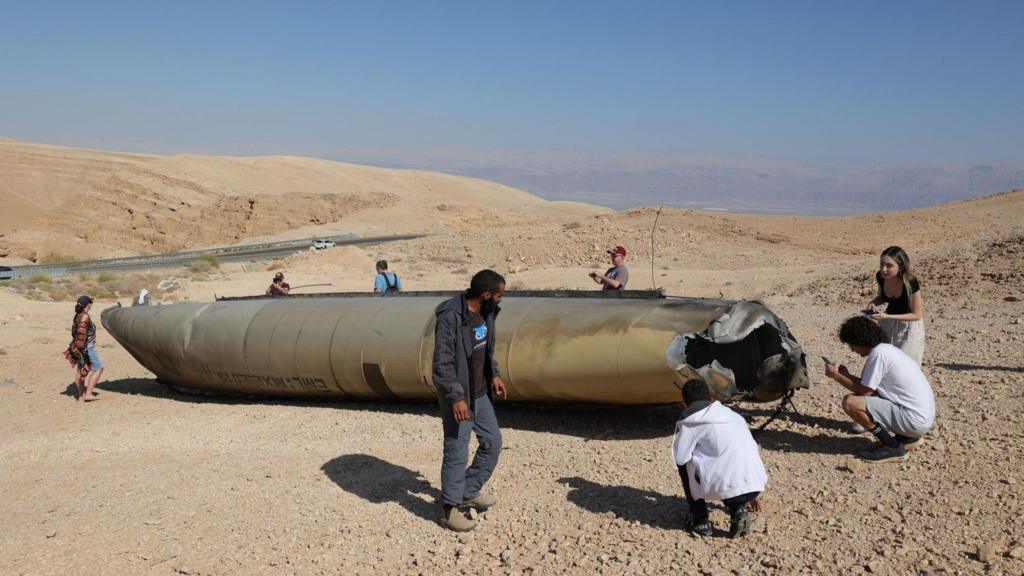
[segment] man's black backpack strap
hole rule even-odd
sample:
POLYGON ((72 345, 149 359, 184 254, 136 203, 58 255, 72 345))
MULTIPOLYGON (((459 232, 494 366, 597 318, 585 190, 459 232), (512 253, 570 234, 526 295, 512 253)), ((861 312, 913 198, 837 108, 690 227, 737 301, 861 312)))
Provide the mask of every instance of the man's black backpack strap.
POLYGON ((394 292, 398 292, 397 283, 397 274, 393 275, 394 279, 394 283, 390 282, 389 275, 385 272, 381 272, 378 274, 382 274, 384 278, 386 287, 384 293, 394 292))

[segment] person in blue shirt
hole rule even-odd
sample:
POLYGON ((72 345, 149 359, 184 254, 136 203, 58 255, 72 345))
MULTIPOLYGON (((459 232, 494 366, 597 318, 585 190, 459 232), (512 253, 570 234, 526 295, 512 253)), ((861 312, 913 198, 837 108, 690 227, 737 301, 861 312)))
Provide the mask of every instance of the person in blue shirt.
POLYGON ((400 292, 402 288, 401 280, 397 274, 388 271, 388 264, 386 260, 381 260, 376 263, 376 274, 374 286, 374 292, 382 294, 391 294, 400 292))

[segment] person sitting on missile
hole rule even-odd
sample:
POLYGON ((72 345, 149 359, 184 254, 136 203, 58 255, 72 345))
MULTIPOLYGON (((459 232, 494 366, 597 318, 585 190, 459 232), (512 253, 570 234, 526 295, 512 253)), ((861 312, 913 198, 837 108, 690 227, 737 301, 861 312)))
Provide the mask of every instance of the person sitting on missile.
POLYGON ((721 500, 728 508, 731 520, 729 536, 734 538, 750 534, 751 524, 747 510, 760 511, 759 495, 764 489, 768 478, 756 444, 744 418, 714 399, 708 386, 703 380, 691 379, 685 383, 682 390, 684 411, 677 424, 672 446, 673 455, 681 479, 689 513, 685 526, 691 533, 709 537, 712 533, 706 499, 721 500))
POLYGON ((284 276, 283 272, 277 272, 274 277, 272 283, 265 292, 266 295, 274 297, 289 295, 290 290, 290 285, 284 281, 284 276))
POLYGON ((870 318, 860 316, 850 318, 841 325, 838 339, 866 360, 860 377, 852 375, 844 364, 839 366, 825 357, 826 375, 852 392, 843 398, 842 408, 851 419, 873 434, 879 441, 873 449, 858 455, 868 462, 900 461, 907 457, 907 449, 921 443, 921 437, 932 428, 935 416, 935 403, 933 391, 916 360, 888 342, 889 338, 883 328, 870 318))
POLYGON ((624 247, 620 246, 611 247, 607 252, 610 257, 612 265, 603 275, 596 272, 590 272, 589 275, 594 282, 602 285, 602 291, 620 291, 624 290, 629 279, 629 272, 628 268, 625 264, 626 251, 624 247))

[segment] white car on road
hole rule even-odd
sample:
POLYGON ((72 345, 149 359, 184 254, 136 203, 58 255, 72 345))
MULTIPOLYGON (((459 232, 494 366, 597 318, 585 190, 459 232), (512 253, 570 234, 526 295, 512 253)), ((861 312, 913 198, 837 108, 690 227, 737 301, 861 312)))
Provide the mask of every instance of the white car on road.
POLYGON ((316 239, 313 244, 314 249, 325 249, 335 247, 335 242, 331 240, 325 239, 316 239))

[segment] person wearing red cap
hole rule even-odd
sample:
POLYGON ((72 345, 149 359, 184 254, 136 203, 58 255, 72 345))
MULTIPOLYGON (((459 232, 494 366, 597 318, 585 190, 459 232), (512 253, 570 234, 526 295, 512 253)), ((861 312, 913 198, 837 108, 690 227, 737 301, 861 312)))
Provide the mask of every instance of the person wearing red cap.
POLYGON ((283 272, 277 272, 274 277, 272 283, 265 292, 266 295, 273 297, 287 296, 290 292, 290 285, 284 281, 284 276, 283 272))
POLYGON ((611 259, 612 267, 607 270, 603 275, 596 272, 591 272, 590 277, 597 283, 602 285, 602 291, 620 291, 624 290, 629 278, 629 271, 625 264, 626 251, 624 247, 620 246, 611 247, 607 252, 611 259))

